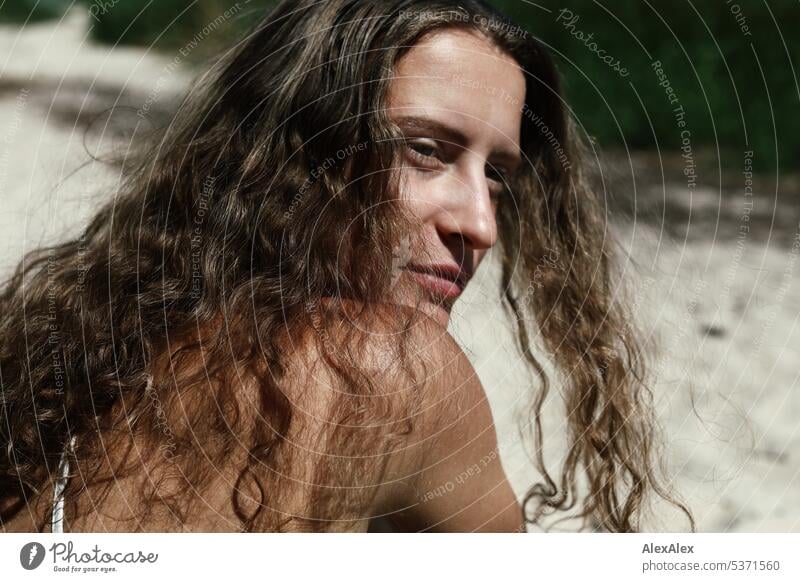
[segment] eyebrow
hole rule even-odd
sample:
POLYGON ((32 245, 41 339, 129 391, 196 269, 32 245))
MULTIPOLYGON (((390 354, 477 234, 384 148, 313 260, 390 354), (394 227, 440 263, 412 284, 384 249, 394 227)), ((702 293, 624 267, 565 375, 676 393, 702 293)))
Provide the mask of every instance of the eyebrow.
MULTIPOLYGON (((447 141, 454 143, 466 149, 466 145, 469 141, 465 134, 458 129, 447 125, 437 120, 426 116, 410 115, 400 116, 396 122, 401 129, 408 130, 426 130, 443 138, 447 141)), ((521 163, 521 157, 518 151, 506 149, 495 149, 490 154, 496 158, 515 166, 521 163)))

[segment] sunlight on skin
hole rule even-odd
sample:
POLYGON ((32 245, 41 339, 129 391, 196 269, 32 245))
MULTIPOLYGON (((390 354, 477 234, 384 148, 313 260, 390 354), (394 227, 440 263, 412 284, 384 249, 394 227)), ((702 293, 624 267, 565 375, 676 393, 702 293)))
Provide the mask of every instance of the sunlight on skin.
POLYGON ((400 127, 407 141, 404 151, 402 198, 420 227, 409 244, 398 293, 400 303, 410 303, 411 287, 422 294, 421 309, 446 327, 452 307, 486 253, 497 241, 496 206, 504 191, 503 179, 514 171, 520 162, 519 147, 523 105, 526 91, 525 77, 514 59, 476 33, 457 30, 429 34, 398 61, 387 101, 390 118, 400 127))

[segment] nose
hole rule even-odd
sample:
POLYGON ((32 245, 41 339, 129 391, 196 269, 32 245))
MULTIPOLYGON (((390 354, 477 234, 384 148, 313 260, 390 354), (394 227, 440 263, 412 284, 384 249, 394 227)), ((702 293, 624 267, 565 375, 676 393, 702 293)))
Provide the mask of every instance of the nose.
POLYGON ((448 187, 436 218, 436 227, 440 237, 448 247, 457 252, 486 250, 494 246, 497 240, 497 228, 495 207, 483 166, 476 165, 456 175, 450 175, 448 187))

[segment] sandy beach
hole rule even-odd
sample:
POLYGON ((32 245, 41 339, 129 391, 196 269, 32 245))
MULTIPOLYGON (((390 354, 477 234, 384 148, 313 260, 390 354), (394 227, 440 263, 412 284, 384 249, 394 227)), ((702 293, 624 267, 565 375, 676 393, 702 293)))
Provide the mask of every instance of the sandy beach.
MULTIPOLYGON (((735 185, 722 189, 701 184, 690 198, 668 159, 665 181, 653 156, 639 155, 619 165, 641 178, 635 213, 615 215, 610 227, 631 255, 624 265, 625 276, 633 288, 634 311, 653 349, 653 390, 665 437, 665 457, 676 491, 694 512, 700 532, 800 532, 800 206, 797 182, 781 182, 781 190, 756 180, 750 207, 735 185)), ((100 201, 113 194, 117 176, 106 166, 90 157, 125 141, 137 123, 146 124, 139 111, 156 117, 166 113, 192 76, 170 57, 141 49, 101 47, 88 42, 85 17, 73 12, 62 20, 20 28, 0 27, 0 136, 0 274, 4 279, 26 250, 75 234, 100 201), (112 115, 101 114, 110 107, 117 109, 112 115)), ((529 409, 536 380, 527 375, 514 345, 510 325, 495 296, 496 268, 483 266, 457 308, 452 331, 471 359, 486 388, 496 421, 504 466, 519 497, 539 478, 528 456, 531 442, 519 436, 518 425, 529 409)), ((555 476, 564 452, 564 415, 555 381, 546 405, 546 457, 555 476)), ((658 504, 648 528, 663 531, 685 531, 688 524, 677 511, 658 504)), ((623 176, 611 183, 623 199, 634 197, 623 176)), ((558 528, 570 530, 569 521, 558 528)))

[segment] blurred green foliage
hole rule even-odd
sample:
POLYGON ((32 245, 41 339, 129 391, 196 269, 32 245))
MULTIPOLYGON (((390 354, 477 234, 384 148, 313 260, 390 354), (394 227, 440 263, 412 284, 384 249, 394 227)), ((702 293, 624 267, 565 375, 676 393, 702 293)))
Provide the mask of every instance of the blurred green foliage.
POLYGON ((111 6, 113 0, 95 1, 83 0, 88 4, 92 22, 92 37, 100 42, 154 46, 161 50, 183 50, 191 55, 190 60, 200 60, 222 48, 262 17, 267 9, 276 4, 276 0, 214 0, 117 0, 117 4, 111 6))
MULTIPOLYGON (((784 172, 800 159, 800 124, 795 119, 800 101, 794 67, 800 66, 797 27, 800 11, 796 0, 715 0, 707 2, 688 0, 642 0, 634 2, 619 0, 491 0, 496 5, 552 49, 564 79, 567 100, 583 130, 605 146, 678 151, 688 130, 694 151, 709 149, 728 166, 741 168, 745 150, 753 150, 755 170, 775 172, 774 161, 780 160, 784 172), (677 100, 670 104, 663 79, 658 77, 652 65, 657 59, 677 100), (628 72, 624 77, 597 55, 600 51, 628 72), (686 127, 678 127, 674 109, 680 105, 685 112, 686 127)), ((136 44, 173 52, 193 48, 184 56, 197 62, 217 51, 254 23, 275 0, 155 0, 80 0, 92 16, 92 37, 108 44, 136 44)), ((0 21, 22 22, 57 16, 73 2, 69 0, 6 0, 0 7, 0 21)))
POLYGON ((675 150, 683 145, 682 132, 689 129, 694 152, 706 147, 728 167, 743 169, 745 150, 754 150, 754 169, 774 173, 776 160, 781 160, 781 171, 797 171, 800 158, 800 123, 795 120, 800 104, 795 70, 800 64, 800 5, 795 1, 718 0, 703 2, 688 0, 650 0, 624 3, 607 0, 538 0, 535 4, 518 0, 494 0, 494 4, 546 43, 555 53, 565 84, 568 101, 585 130, 602 144, 641 149, 675 150), (621 62, 630 74, 625 78, 616 73, 590 48, 601 49, 621 62), (652 65, 658 60, 677 101, 670 104, 666 90, 652 65), (687 127, 679 129, 674 109, 683 106, 687 127))
POLYGON ((225 46, 264 15, 265 11, 277 4, 276 0, 6 0, 0 0, 0 21, 20 24, 60 17, 69 7, 80 7, 88 12, 91 37, 96 41, 111 45, 135 45, 149 47, 162 51, 173 52, 183 49, 189 62, 199 62, 225 46))
POLYGON ((65 9, 70 3, 63 0, 8 0, 4 1, 0 0, 0 23, 8 23, 8 22, 21 24, 27 22, 34 22, 58 17, 62 15, 65 9))

